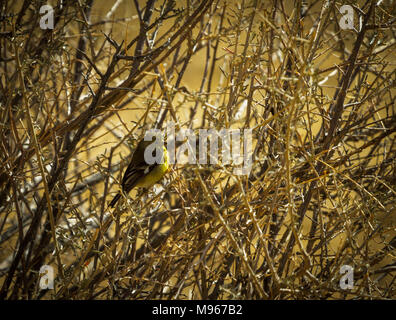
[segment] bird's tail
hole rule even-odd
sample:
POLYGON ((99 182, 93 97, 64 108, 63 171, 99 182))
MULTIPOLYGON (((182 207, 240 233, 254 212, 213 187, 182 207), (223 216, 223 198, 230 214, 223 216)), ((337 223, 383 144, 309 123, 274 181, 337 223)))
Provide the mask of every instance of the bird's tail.
POLYGON ((110 207, 114 208, 115 204, 117 203, 121 196, 121 193, 118 193, 112 200, 109 205, 110 207))

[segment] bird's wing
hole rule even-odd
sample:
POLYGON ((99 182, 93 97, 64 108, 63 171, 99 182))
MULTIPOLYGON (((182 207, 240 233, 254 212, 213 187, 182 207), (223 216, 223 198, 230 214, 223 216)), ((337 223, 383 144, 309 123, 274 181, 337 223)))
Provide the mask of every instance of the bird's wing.
POLYGON ((151 164, 153 165, 149 165, 139 166, 140 167, 135 166, 132 168, 128 168, 125 172, 122 182, 123 191, 128 192, 134 188, 141 177, 145 176, 153 170, 157 165, 158 164, 151 164))

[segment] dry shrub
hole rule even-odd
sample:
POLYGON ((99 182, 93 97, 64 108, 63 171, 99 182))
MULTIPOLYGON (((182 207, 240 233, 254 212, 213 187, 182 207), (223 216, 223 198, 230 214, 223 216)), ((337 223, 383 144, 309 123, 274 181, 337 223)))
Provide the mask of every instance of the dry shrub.
POLYGON ((91 0, 54 2, 54 29, 42 30, 40 25, 42 1, 9 1, 1 3, 0 154, 0 194, 1 298, 7 299, 286 299, 395 298, 396 117, 395 112, 395 2, 350 1, 355 14, 355 30, 342 30, 339 23, 341 2, 333 1, 226 1, 97 1, 91 0), (253 129, 253 165, 249 175, 234 175, 232 165, 175 164, 159 186, 147 192, 135 191, 113 211, 106 206, 117 190, 131 152, 148 128, 165 129, 168 121, 174 121, 179 129, 253 129), (40 267, 50 265, 55 273, 54 290, 40 290, 40 267), (342 287, 341 269, 345 264, 353 267, 353 287, 342 287))

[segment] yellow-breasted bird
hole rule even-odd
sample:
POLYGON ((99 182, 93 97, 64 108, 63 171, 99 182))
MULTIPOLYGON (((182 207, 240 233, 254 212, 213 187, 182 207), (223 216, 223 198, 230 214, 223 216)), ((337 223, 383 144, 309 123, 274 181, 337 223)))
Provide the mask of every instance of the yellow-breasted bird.
MULTIPOLYGON (((166 147, 163 145, 163 151, 159 158, 162 160, 151 164, 146 163, 145 158, 145 151, 148 146, 157 142, 153 141, 145 141, 143 138, 138 144, 133 154, 131 161, 124 174, 121 184, 122 189, 125 193, 129 193, 134 187, 148 188, 150 187, 160 180, 165 174, 169 168, 168 161, 168 153, 166 147)), ((120 191, 108 205, 113 208, 121 196, 120 191)), ((156 148, 152 155, 156 158, 156 148)))

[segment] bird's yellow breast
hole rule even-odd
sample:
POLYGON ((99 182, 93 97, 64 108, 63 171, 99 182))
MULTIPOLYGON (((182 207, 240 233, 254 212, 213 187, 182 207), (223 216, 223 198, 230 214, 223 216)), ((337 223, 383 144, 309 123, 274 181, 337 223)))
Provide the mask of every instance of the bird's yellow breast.
POLYGON ((150 187, 157 182, 162 179, 162 178, 168 170, 169 166, 168 161, 168 153, 166 148, 164 146, 163 159, 162 163, 158 164, 153 170, 139 180, 139 181, 136 185, 136 187, 144 188, 148 188, 150 187))

